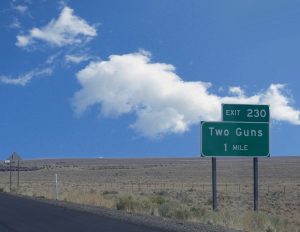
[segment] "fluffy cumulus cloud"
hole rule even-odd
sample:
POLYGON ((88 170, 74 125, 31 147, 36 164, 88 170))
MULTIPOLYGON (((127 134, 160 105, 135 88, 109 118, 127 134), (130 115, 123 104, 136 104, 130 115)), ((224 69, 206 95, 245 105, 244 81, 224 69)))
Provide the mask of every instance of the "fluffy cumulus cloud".
POLYGON ((230 87, 228 96, 222 97, 212 93, 208 90, 212 84, 199 81, 197 82, 191 82, 183 81, 175 72, 174 66, 164 63, 155 63, 151 62, 151 54, 143 52, 121 55, 111 55, 107 61, 102 61, 92 62, 76 74, 81 87, 79 91, 75 93, 73 101, 75 112, 80 115, 89 108, 95 105, 101 105, 101 111, 103 115, 116 117, 124 114, 133 113, 136 115, 136 120, 130 126, 143 135, 149 137, 155 137, 170 133, 182 133, 188 130, 192 124, 198 124, 203 120, 220 120, 221 114, 221 103, 237 103, 270 104, 272 119, 286 121, 295 124, 300 124, 300 111, 294 108, 290 105, 291 99, 284 94, 285 86, 280 84, 272 84, 265 90, 251 96, 246 96, 243 90, 239 87, 230 87))
POLYGON ((68 45, 81 44, 96 36, 97 32, 94 26, 89 25, 85 20, 75 15, 73 11, 70 7, 65 6, 57 19, 52 20, 45 26, 41 28, 33 28, 26 34, 18 35, 16 45, 20 47, 27 47, 31 45, 37 41, 43 41, 48 43, 54 46, 60 47, 68 45))
POLYGON ((53 70, 52 68, 48 67, 46 68, 38 68, 33 70, 29 72, 19 76, 15 78, 8 77, 3 75, 0 76, 0 83, 5 84, 15 85, 24 86, 28 84, 33 78, 36 78, 44 76, 49 76, 52 74, 53 70))

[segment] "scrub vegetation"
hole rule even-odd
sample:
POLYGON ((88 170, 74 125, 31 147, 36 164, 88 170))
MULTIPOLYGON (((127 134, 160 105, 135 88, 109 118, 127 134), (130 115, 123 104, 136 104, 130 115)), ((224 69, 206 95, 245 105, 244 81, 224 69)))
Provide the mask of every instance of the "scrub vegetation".
POLYGON ((290 224, 287 219, 282 219, 277 216, 271 216, 264 212, 255 213, 250 211, 231 211, 226 209, 222 209, 216 212, 213 212, 204 208, 190 207, 185 204, 167 199, 154 196, 147 197, 143 197, 128 195, 118 196, 115 207, 119 210, 125 210, 129 212, 150 214, 151 215, 178 219, 217 225, 221 225, 226 227, 238 229, 246 231, 264 231, 268 232, 277 231, 299 231, 299 227, 296 225, 290 224))

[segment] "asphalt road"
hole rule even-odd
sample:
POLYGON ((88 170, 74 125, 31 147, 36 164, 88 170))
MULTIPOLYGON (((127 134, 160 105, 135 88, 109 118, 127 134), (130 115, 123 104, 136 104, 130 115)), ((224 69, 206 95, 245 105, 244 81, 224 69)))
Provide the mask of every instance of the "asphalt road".
POLYGON ((25 198, 18 197, 3 193, 0 193, 0 232, 91 232, 163 232, 161 230, 150 228, 111 218, 105 217, 90 213, 71 209, 25 198))

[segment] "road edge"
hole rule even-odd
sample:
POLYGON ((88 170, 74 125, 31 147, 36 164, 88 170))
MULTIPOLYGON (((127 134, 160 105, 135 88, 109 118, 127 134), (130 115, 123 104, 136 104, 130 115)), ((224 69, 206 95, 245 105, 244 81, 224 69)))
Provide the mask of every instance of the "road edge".
POLYGON ((44 198, 32 197, 15 193, 1 193, 4 194, 8 194, 19 198, 23 198, 27 199, 57 206, 72 210, 90 213, 95 214, 102 217, 113 219, 126 222, 137 225, 145 226, 151 228, 158 229, 162 230, 166 232, 199 232, 203 231, 208 232, 237 232, 240 230, 229 229, 231 228, 225 228, 221 226, 205 224, 193 222, 189 222, 175 219, 165 218, 157 216, 148 215, 142 214, 138 214, 127 212, 122 210, 118 210, 101 207, 64 201, 53 200, 44 198))

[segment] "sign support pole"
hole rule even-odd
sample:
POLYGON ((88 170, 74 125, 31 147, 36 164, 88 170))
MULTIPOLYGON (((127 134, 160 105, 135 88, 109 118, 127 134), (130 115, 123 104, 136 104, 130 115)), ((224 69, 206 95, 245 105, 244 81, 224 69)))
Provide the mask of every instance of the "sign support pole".
POLYGON ((217 209, 217 185, 216 181, 217 183, 216 176, 216 157, 212 157, 212 205, 213 211, 216 211, 217 209))
POLYGON ((10 182, 9 189, 11 193, 11 191, 12 187, 11 189, 12 185, 12 164, 11 166, 12 161, 12 159, 9 164, 9 168, 10 178, 10 182))
POLYGON ((18 177, 17 182, 17 187, 19 190, 19 183, 20 173, 19 175, 20 169, 20 160, 18 160, 18 172, 17 179, 18 177))
POLYGON ((254 211, 257 211, 258 209, 258 159, 259 158, 255 157, 253 159, 253 180, 254 186, 253 184, 254 196, 254 206, 253 204, 254 208, 254 211))

